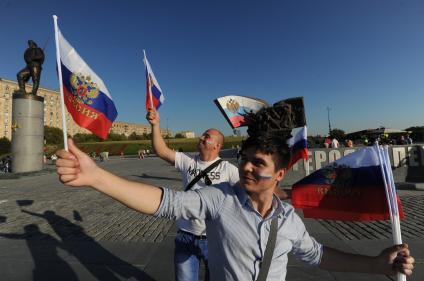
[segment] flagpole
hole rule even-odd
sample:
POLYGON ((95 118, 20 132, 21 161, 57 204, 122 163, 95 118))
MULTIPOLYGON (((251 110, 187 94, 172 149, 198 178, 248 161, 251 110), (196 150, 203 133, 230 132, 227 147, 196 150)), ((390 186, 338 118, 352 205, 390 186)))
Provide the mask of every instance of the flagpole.
MULTIPOLYGON (((387 149, 380 148, 378 142, 376 142, 375 147, 377 149, 380 166, 385 187, 387 201, 389 208, 389 212, 391 220, 392 236, 394 245, 398 245, 402 244, 400 224, 399 212, 397 204, 397 198, 396 193, 394 187, 394 182, 389 159, 387 149)), ((397 273, 397 281, 406 281, 406 275, 401 273, 397 273)))
POLYGON ((386 174, 386 172, 383 166, 384 164, 383 156, 382 155, 378 142, 376 142, 374 146, 377 151, 380 167, 381 172, 384 185, 385 189, 386 199, 388 204, 389 210, 390 219, 392 223, 392 232, 393 230, 393 211, 391 202, 390 197, 388 184, 388 180, 386 174))
POLYGON ((151 82, 149 77, 149 73, 147 64, 148 64, 145 50, 143 48, 144 57, 144 61, 146 69, 146 78, 148 86, 149 94, 150 104, 150 108, 153 108, 153 102, 151 86, 151 82))
POLYGON ((65 114, 64 95, 63 88, 62 73, 60 56, 59 45, 59 38, 58 33, 59 31, 57 21, 58 17, 55 15, 53 15, 55 32, 56 55, 57 64, 58 78, 59 76, 60 92, 61 107, 62 115, 62 128, 63 130, 64 148, 67 152, 68 150, 67 135, 66 114, 65 114))
MULTIPOLYGON (((309 155, 308 155, 307 154, 307 158, 306 160, 304 159, 305 176, 308 176, 310 174, 309 159, 309 155)), ((307 136, 307 127, 306 125, 304 126, 306 142, 307 146, 307 153, 309 154, 309 149, 308 145, 307 136)))
POLYGON ((401 232, 400 223, 399 210, 398 206, 396 188, 394 183, 393 174, 391 168, 390 169, 391 166, 388 154, 388 150, 389 149, 385 148, 384 149, 383 157, 386 165, 385 165, 387 172, 389 176, 390 191, 392 195, 392 202, 394 209, 395 234, 394 237, 396 245, 397 244, 402 244, 401 232))
MULTIPOLYGON (((390 188, 389 192, 390 191, 392 195, 392 202, 394 209, 393 221, 394 229, 393 236, 394 244, 398 245, 402 244, 402 241, 400 223, 399 210, 398 208, 396 190, 394 182, 393 175, 390 162, 387 148, 384 148, 383 155, 383 156, 385 163, 385 167, 388 175, 390 188)), ((397 273, 397 280, 400 281, 406 281, 406 275, 401 273, 397 273)))

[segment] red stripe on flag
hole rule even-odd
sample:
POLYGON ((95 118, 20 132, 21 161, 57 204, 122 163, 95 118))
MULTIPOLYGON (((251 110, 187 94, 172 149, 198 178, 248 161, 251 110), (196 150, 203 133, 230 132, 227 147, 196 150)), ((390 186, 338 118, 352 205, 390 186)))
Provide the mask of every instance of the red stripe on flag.
MULTIPOLYGON (((314 218, 340 220, 358 220, 362 221, 373 220, 386 220, 390 218, 389 210, 385 192, 383 187, 366 186, 360 187, 335 187, 328 185, 302 185, 293 187, 292 196, 292 203, 295 208, 302 208, 304 212, 304 216, 308 218, 314 218)), ((400 218, 404 219, 404 213, 398 196, 399 214, 400 218)))
POLYGON ((74 121, 81 127, 87 129, 96 135, 103 139, 107 138, 112 122, 102 113, 83 103, 79 103, 73 94, 69 93, 66 87, 62 87, 64 88, 64 96, 65 104, 74 121))
MULTIPOLYGON (((151 107, 150 100, 150 94, 148 91, 148 94, 146 96, 146 110, 149 111, 147 110, 151 107)), ((156 98, 152 93, 153 102, 153 106, 156 110, 157 108, 157 107, 159 103, 158 99, 156 99, 156 98)))
POLYGON ((308 160, 309 156, 308 153, 308 149, 306 148, 302 148, 304 149, 298 150, 291 156, 289 164, 287 169, 290 169, 298 160, 303 159, 308 160))

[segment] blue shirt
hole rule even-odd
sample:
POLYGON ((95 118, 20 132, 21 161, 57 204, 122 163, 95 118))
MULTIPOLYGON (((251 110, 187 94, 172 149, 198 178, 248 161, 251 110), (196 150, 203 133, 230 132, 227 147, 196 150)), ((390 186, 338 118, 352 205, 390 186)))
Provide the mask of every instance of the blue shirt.
POLYGON ((272 212, 264 219, 253 207, 251 201, 245 190, 237 185, 231 186, 227 183, 222 183, 213 187, 208 187, 192 191, 182 192, 164 188, 161 204, 155 215, 175 219, 181 218, 190 219, 205 219, 207 228, 210 276, 212 280, 256 280, 259 273, 259 264, 263 257, 269 234, 271 221, 274 217, 278 216, 278 230, 276 244, 267 280, 285 280, 287 263, 288 259, 287 254, 291 251, 300 259, 315 266, 320 263, 323 251, 322 245, 309 235, 302 221, 289 204, 282 202, 274 195, 272 205, 272 212))

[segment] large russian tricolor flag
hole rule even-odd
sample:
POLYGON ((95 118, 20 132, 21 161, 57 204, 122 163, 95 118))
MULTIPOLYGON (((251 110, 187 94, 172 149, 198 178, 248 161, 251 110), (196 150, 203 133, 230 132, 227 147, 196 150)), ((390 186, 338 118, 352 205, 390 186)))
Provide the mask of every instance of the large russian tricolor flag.
POLYGON ((144 60, 146 76, 146 108, 147 112, 150 107, 155 107, 153 108, 158 109, 165 100, 165 98, 157 80, 154 74, 150 64, 148 60, 147 59, 145 52, 144 55, 144 60))
POLYGON ((307 128, 308 127, 304 126, 297 132, 295 136, 292 137, 289 141, 289 145, 291 149, 291 158, 288 167, 289 170, 298 160, 303 159, 308 160, 309 156, 308 154, 307 133, 307 128))
POLYGON ((108 90, 103 82, 89 66, 85 62, 58 30, 58 42, 60 58, 60 64, 62 75, 64 102, 68 111, 76 123, 80 126, 89 130, 101 138, 106 139, 113 122, 117 116, 117 111, 111 96, 108 90))
MULTIPOLYGON (((386 197, 385 180, 380 165, 377 147, 366 147, 346 156, 315 172, 294 184, 292 188, 292 203, 294 207, 303 209, 304 216, 310 218, 359 221, 380 220, 386 220, 390 219, 390 215, 388 201, 386 197)), ((399 217, 403 218, 404 216, 398 195, 394 194, 399 207, 399 217)))

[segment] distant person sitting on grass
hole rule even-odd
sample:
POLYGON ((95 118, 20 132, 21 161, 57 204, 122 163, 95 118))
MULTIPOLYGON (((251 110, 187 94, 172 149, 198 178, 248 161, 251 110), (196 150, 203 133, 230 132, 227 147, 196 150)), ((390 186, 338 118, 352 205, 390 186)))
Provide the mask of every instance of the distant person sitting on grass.
MULTIPOLYGON (((393 246, 385 249, 378 255, 374 257, 344 252, 322 245, 309 235, 303 223, 290 204, 280 201, 274 192, 279 182, 284 178, 290 157, 290 150, 286 142, 290 136, 291 120, 283 120, 279 123, 265 123, 269 112, 266 107, 256 114, 263 115, 263 124, 248 129, 249 136, 242 144, 239 172, 240 182, 234 185, 224 182, 217 185, 184 192, 127 180, 114 175, 100 168, 69 140, 69 152, 62 150, 58 152, 57 171, 62 182, 71 186, 90 186, 99 191, 142 213, 173 219, 183 218, 187 220, 204 219, 207 226, 210 276, 210 280, 257 280, 260 274, 264 274, 266 280, 285 280, 287 268, 288 253, 291 252, 301 260, 325 270, 349 272, 358 272, 393 275, 399 272, 408 275, 412 274, 414 260, 406 244, 393 246), (276 235, 275 246, 271 251, 269 272, 261 265, 266 251, 271 230, 276 235)), ((283 116, 290 119, 290 108, 280 104, 274 105, 283 116)))

